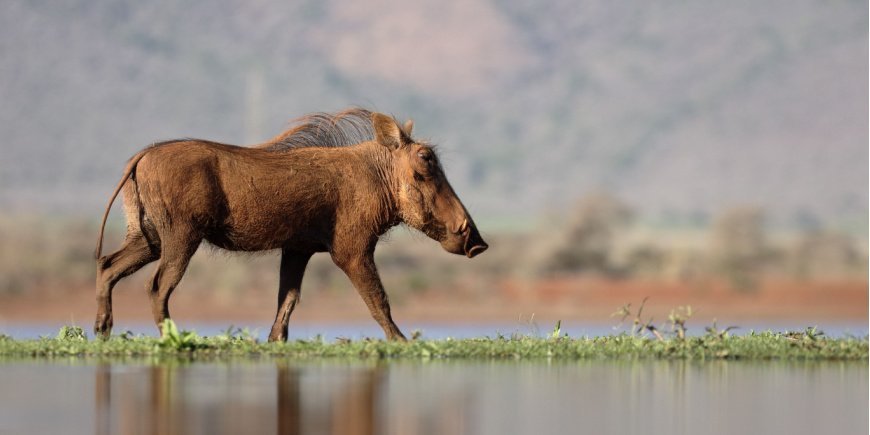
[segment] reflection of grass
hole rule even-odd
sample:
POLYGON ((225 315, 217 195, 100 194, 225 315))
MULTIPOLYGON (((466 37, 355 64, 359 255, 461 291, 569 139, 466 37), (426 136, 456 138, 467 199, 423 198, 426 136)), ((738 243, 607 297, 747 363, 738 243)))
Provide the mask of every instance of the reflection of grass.
POLYGON ((195 358, 242 356, 278 356, 298 358, 333 358, 388 359, 393 358, 416 359, 630 359, 687 359, 700 360, 723 359, 764 360, 778 359, 799 360, 866 360, 868 356, 868 338, 828 338, 814 329, 798 332, 754 332, 741 336, 732 336, 728 332, 709 328, 706 335, 694 337, 676 335, 666 338, 623 334, 590 338, 574 338, 559 334, 558 326, 546 338, 522 336, 453 340, 414 340, 402 343, 368 339, 356 341, 344 339, 329 343, 319 338, 281 343, 260 343, 246 332, 229 330, 224 334, 212 337, 202 337, 192 332, 173 330, 169 325, 162 339, 142 336, 134 337, 127 333, 104 340, 89 340, 64 328, 56 339, 46 337, 35 340, 16 340, 9 338, 0 340, 0 356, 44 357, 93 356, 184 356, 195 358))

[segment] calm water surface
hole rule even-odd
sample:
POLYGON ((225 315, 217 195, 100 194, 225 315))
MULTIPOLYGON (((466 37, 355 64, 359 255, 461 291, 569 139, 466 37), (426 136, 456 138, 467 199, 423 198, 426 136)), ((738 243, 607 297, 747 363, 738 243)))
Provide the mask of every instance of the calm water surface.
POLYGON ((868 366, 866 362, 789 363, 783 362, 586 361, 576 362, 345 362, 338 360, 303 363, 287 359, 236 360, 207 362, 188 362, 176 360, 141 360, 111 361, 71 359, 50 361, 0 360, 0 433, 98 433, 163 434, 182 433, 225 434, 243 433, 442 434, 572 433, 717 434, 867 434, 868 415, 868 366))

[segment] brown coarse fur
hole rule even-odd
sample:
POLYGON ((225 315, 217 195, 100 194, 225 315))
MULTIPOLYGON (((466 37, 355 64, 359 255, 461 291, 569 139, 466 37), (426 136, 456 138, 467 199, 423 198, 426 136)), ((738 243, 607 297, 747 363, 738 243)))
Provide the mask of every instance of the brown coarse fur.
POLYGON ((473 257, 487 248, 471 218, 449 184, 432 146, 411 139, 412 122, 400 126, 394 118, 357 108, 334 114, 316 114, 301 118, 295 127, 267 142, 249 148, 191 139, 157 143, 137 153, 130 161, 104 213, 103 228, 114 198, 122 191, 128 233, 119 251, 101 257, 103 229, 97 245, 97 313, 94 332, 103 337, 110 335, 112 326, 111 294, 115 283, 151 262, 160 261, 154 275, 147 286, 157 327, 169 317, 168 300, 202 241, 230 251, 282 250, 277 309, 269 340, 286 340, 289 317, 298 301, 303 273, 312 254, 328 251, 336 265, 346 273, 389 339, 404 339, 391 317, 389 303, 372 257, 380 236, 397 224, 404 223, 439 241, 446 251, 473 257))

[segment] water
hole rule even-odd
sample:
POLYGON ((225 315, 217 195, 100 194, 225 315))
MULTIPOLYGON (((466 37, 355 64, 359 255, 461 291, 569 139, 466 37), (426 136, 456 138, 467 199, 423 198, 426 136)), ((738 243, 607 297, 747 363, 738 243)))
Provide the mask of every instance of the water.
POLYGON ((0 433, 162 433, 241 433, 452 434, 569 433, 720 434, 866 434, 868 418, 868 362, 697 362, 675 361, 484 362, 430 361, 368 362, 333 360, 303 363, 289 359, 252 359, 194 362, 175 360, 116 360, 66 359, 52 361, 0 360, 0 433))

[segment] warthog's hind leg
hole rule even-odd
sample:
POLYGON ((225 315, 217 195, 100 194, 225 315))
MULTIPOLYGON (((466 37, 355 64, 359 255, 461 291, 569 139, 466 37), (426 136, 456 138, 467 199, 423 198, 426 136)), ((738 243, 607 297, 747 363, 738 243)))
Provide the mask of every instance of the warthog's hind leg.
POLYGON ((312 255, 311 253, 301 253, 292 251, 285 248, 282 252, 280 271, 277 314, 269 335, 269 341, 285 341, 287 337, 289 318, 299 300, 301 293, 301 284, 307 263, 312 255))
POLYGON ((115 284, 123 278, 135 272, 145 265, 155 260, 158 256, 157 248, 150 246, 144 236, 140 233, 128 234, 122 247, 116 252, 102 257, 97 260, 96 291, 97 313, 94 328, 95 335, 106 338, 110 335, 113 324, 112 311, 112 292, 115 284))
POLYGON ((170 317, 168 306, 169 297, 182 278, 193 255, 199 246, 201 239, 195 239, 191 237, 178 237, 168 238, 161 234, 162 250, 159 265, 147 287, 151 301, 152 313, 155 322, 162 335, 162 322, 170 317))

